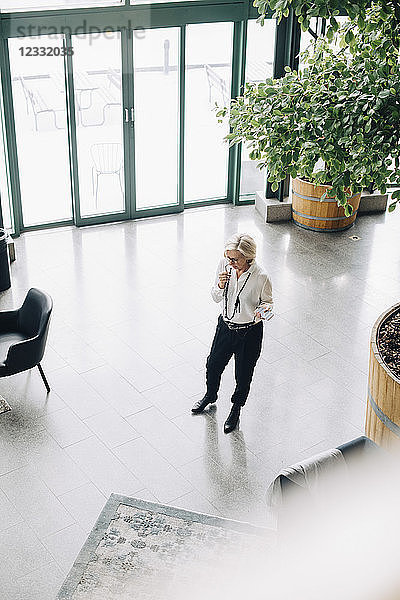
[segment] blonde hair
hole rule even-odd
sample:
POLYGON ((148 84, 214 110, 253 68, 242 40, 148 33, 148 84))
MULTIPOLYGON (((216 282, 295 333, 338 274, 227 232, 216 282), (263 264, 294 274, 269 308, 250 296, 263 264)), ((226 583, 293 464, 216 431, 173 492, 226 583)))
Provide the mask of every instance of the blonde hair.
POLYGON ((240 252, 247 260, 250 265, 254 262, 256 255, 256 242, 250 235, 246 234, 235 234, 225 242, 225 250, 224 255, 226 258, 226 250, 236 250, 240 252))

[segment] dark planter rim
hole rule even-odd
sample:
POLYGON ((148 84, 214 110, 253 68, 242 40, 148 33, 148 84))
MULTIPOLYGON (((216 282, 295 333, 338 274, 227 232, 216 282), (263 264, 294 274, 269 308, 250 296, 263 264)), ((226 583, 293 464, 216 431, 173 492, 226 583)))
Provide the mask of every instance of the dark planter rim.
POLYGON ((381 326, 389 319, 392 314, 396 312, 400 309, 400 303, 397 303, 388 309, 379 316, 374 325, 371 332, 371 348, 376 360, 385 371, 396 383, 400 384, 400 378, 397 377, 386 364, 382 358, 379 350, 377 342, 379 335, 381 326))

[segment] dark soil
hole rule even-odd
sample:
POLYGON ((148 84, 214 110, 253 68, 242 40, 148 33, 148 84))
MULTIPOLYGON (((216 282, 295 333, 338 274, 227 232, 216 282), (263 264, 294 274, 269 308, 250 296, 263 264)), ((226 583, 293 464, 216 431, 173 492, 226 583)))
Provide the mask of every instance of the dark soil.
POLYGON ((396 377, 400 379, 400 308, 390 316, 382 325, 379 330, 378 341, 378 348, 381 356, 386 365, 396 377))

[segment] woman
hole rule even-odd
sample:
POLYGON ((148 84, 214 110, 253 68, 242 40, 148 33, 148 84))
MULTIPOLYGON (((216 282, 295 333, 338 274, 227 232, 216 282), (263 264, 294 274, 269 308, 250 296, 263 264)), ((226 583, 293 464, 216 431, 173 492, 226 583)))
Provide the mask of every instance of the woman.
POLYGON ((261 351, 263 332, 263 320, 271 318, 273 302, 271 281, 255 261, 256 251, 256 244, 253 238, 246 234, 235 234, 225 244, 224 258, 219 263, 214 284, 211 291, 213 300, 222 305, 215 334, 206 364, 206 380, 207 390, 205 396, 192 407, 192 413, 197 414, 202 412, 208 405, 216 402, 222 374, 233 354, 235 358, 235 373, 236 387, 232 397, 232 407, 224 426, 224 432, 229 433, 236 428, 242 407, 247 399, 255 366, 261 351))

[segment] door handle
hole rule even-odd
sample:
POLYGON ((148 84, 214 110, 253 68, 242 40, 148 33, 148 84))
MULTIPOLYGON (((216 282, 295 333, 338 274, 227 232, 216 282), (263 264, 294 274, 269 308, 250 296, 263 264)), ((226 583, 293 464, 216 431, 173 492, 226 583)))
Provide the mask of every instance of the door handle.
POLYGON ((131 121, 133 124, 134 120, 134 109, 135 108, 131 107, 131 121))
POLYGON ((129 121, 129 115, 128 108, 124 108, 125 116, 125 123, 128 123, 129 121))

